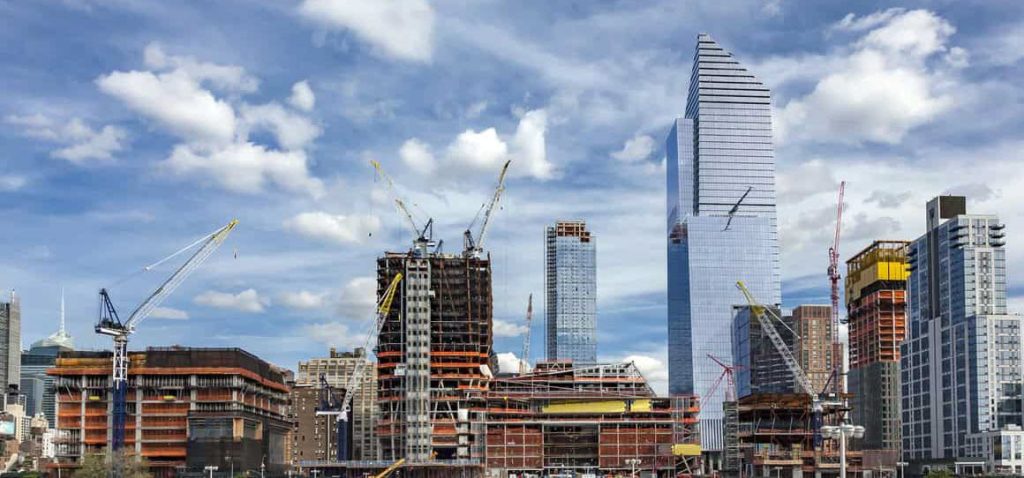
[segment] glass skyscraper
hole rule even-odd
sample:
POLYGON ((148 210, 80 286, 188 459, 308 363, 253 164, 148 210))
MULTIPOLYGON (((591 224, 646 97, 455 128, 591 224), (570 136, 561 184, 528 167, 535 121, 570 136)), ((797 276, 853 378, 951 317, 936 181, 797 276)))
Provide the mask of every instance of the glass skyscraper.
POLYGON ((546 338, 547 360, 571 360, 577 364, 596 364, 596 258, 595 239, 587 229, 584 221, 560 221, 546 229, 545 285, 546 291, 546 338))
POLYGON ((731 331, 734 306, 747 304, 734 283, 741 279, 761 303, 771 305, 781 303, 770 98, 770 91, 707 34, 699 34, 684 118, 676 120, 667 140, 668 319, 669 391, 673 394, 696 394, 702 396, 701 429, 703 449, 714 452, 722 449, 722 392, 709 397, 704 396, 723 370, 706 356, 711 354, 727 363, 732 362, 731 331))

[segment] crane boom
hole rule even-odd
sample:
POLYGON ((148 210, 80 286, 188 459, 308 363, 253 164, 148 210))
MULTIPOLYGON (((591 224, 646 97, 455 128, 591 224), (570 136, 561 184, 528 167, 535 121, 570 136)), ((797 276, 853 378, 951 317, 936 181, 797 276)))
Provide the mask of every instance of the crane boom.
MULTIPOLYGON (((375 321, 373 327, 367 336, 364 346, 364 350, 369 350, 369 346, 372 340, 378 336, 390 311, 393 300, 399 284, 403 277, 402 273, 397 273, 385 291, 375 307, 375 321)), ((368 360, 359 360, 356 364, 345 388, 345 393, 340 407, 343 412, 347 414, 350 408, 356 389, 361 381, 368 360)))
POLYGON ((523 340, 522 357, 520 358, 519 369, 519 374, 521 375, 526 373, 526 371, 530 354, 530 349, 532 317, 532 293, 530 293, 528 301, 528 306, 526 318, 526 329, 523 340))
POLYGON ((487 203, 483 210, 483 217, 480 228, 474 239, 472 229, 476 219, 470 224, 464 234, 465 250, 465 254, 475 257, 479 257, 483 250, 483 245, 492 214, 495 208, 498 204, 505 189, 504 182, 511 160, 507 160, 504 164, 499 174, 497 185, 489 203, 487 203))
POLYGON ((781 318, 772 310, 758 303, 742 281, 735 283, 746 299, 750 307, 751 311, 769 337, 774 346, 802 390, 817 401, 817 394, 811 382, 788 347, 767 315, 781 322, 781 318))

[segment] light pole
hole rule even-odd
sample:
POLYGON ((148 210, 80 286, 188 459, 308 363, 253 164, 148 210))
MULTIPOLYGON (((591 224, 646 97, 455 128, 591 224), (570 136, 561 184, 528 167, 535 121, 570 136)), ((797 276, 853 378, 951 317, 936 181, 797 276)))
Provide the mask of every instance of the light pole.
POLYGON ((213 478, 213 473, 219 469, 218 466, 205 466, 204 471, 208 471, 210 476, 208 477, 213 478))
POLYGON ((840 444, 840 478, 846 478, 846 447, 848 438, 862 438, 866 429, 862 426, 856 426, 844 423, 836 426, 821 426, 821 434, 826 437, 838 439, 840 444))
POLYGON ((898 463, 897 461, 897 467, 898 465, 900 470, 899 477, 900 478, 905 478, 905 469, 904 469, 908 464, 909 463, 903 461, 899 461, 898 463))
POLYGON ((637 459, 633 458, 635 459, 629 459, 625 460, 626 464, 631 466, 631 478, 635 478, 636 474, 636 468, 641 462, 641 460, 637 459))

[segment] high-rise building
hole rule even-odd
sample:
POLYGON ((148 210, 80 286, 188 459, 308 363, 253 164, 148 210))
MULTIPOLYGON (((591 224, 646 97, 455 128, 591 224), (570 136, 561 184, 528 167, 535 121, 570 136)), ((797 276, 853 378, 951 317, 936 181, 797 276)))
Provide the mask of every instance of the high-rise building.
MULTIPOLYGON (((796 380, 760 323, 752 314, 749 306, 736 306, 735 311, 732 348, 733 364, 736 368, 735 373, 736 399, 754 394, 775 393, 796 393, 796 380)), ((778 307, 774 307, 774 312, 783 319, 785 327, 775 324, 776 328, 783 330, 780 335, 791 351, 795 349, 795 335, 784 330, 787 327, 793 329, 792 316, 782 316, 778 307)))
POLYGON ((55 365, 58 355, 62 352, 69 352, 74 350, 74 341, 65 328, 64 300, 62 291, 59 329, 48 337, 33 343, 29 350, 21 354, 21 379, 23 391, 26 395, 26 410, 31 417, 38 413, 43 413, 50 427, 56 427, 54 376, 47 374, 47 370, 55 365), (42 380, 42 386, 37 390, 32 390, 36 397, 28 396, 29 392, 24 390, 26 383, 35 384, 35 380, 42 380))
POLYGON ((907 249, 909 241, 876 241, 847 261, 846 288, 847 315, 849 326, 849 390, 851 394, 852 422, 866 427, 861 449, 883 452, 889 467, 896 464, 901 443, 900 388, 900 346, 906 335, 906 311, 907 249))
POLYGON ((377 341, 378 401, 380 412, 377 430, 382 458, 386 460, 406 459, 412 463, 433 460, 481 460, 484 452, 483 424, 484 420, 483 394, 496 366, 496 359, 493 349, 493 304, 489 258, 428 252, 421 248, 405 253, 388 253, 377 259, 378 295, 382 295, 397 273, 404 275, 377 341))
POLYGON ((596 238, 587 230, 585 221, 557 221, 555 225, 546 228, 546 260, 545 264, 547 360, 570 360, 579 364, 596 364, 596 238))
POLYGON ((792 310, 792 327, 797 337, 793 351, 794 355, 816 392, 824 392, 825 388, 842 377, 833 376, 833 341, 831 325, 831 305, 800 305, 792 310))
MULTIPOLYGON (((711 353, 730 363, 733 307, 747 303, 734 284, 741 279, 760 302, 769 305, 781 303, 779 252, 777 238, 770 91, 765 86, 707 34, 699 34, 697 40, 685 116, 675 121, 667 140, 668 331, 669 393, 705 395, 722 371, 707 355, 711 353)), ((713 452, 722 450, 722 404, 720 395, 702 403, 701 432, 703 449, 713 452)))
POLYGON ((928 460, 954 460, 963 456, 975 440, 1022 423, 1021 391, 1024 372, 1021 359, 1022 316, 1006 315, 1006 282, 1004 226, 995 215, 967 214, 965 196, 940 196, 927 203, 927 232, 910 244, 908 252, 909 266, 908 292, 910 316, 910 334, 901 346, 902 434, 904 459, 913 462, 928 460))
POLYGON ((0 303, 0 385, 4 388, 3 393, 16 392, 20 384, 21 332, 21 317, 19 300, 16 294, 11 290, 9 301, 0 303))
POLYGON ((293 403, 300 407, 296 411, 299 427, 293 446, 293 460, 335 460, 337 437, 333 417, 329 420, 324 416, 316 417, 317 398, 321 392, 320 376, 324 377, 335 393, 344 394, 357 364, 364 361, 362 378, 350 405, 351 413, 348 439, 350 456, 354 460, 378 460, 376 429, 377 407, 377 374, 375 365, 370 362, 364 349, 358 348, 352 352, 340 352, 332 348, 328 357, 299 362, 295 388, 293 388, 293 403))

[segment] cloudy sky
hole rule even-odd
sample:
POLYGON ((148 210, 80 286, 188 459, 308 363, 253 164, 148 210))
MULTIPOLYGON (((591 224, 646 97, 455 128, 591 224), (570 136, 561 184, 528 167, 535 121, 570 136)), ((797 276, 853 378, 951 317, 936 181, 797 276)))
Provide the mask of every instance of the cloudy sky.
MULTIPOLYGON (((848 180, 844 259, 876 238, 911 239, 923 232, 925 200, 940 193, 966 193, 972 212, 998 213, 1012 232, 1024 225, 1024 137, 1024 5, 1014 1, 922 1, 891 9, 889 2, 738 0, 644 2, 399 0, 166 2, 157 0, 0 1, 0 219, 3 223, 0 288, 18 290, 23 306, 23 341, 26 346, 56 329, 60 287, 67 289, 69 327, 82 348, 109 346, 92 332, 98 287, 106 287, 126 314, 171 271, 171 263, 140 274, 140 269, 237 217, 241 223, 223 248, 142 326, 132 345, 240 346, 282 366, 363 342, 373 299, 375 257, 383 250, 403 250, 411 238, 368 163, 379 159, 420 219, 431 216, 451 250, 491 189, 501 163, 513 160, 506 198, 486 242, 493 262, 498 351, 519 353, 528 293, 542 295, 542 228, 558 218, 584 218, 598 238, 599 350, 603 359, 633 359, 664 390, 665 326, 664 141, 673 117, 682 116, 696 33, 708 32, 774 90, 784 305, 827 302, 826 266, 838 180, 848 180)), ((1008 249, 1011 304, 1024 305, 1024 249, 1011 239, 1008 249)), ((542 318, 533 330, 534 359, 543 354, 542 318)))

